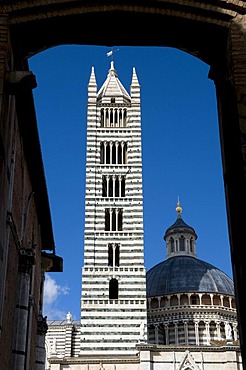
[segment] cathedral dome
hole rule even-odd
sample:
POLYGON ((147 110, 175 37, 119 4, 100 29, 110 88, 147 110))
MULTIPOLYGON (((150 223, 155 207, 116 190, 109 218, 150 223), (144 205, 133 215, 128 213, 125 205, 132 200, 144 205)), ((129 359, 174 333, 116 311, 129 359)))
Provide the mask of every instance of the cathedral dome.
POLYGON ((234 295, 234 287, 232 279, 222 271, 214 266, 195 257, 179 255, 179 256, 171 257, 150 269, 147 273, 147 297, 160 296, 172 293, 191 292, 198 292, 219 293, 231 295, 234 295))

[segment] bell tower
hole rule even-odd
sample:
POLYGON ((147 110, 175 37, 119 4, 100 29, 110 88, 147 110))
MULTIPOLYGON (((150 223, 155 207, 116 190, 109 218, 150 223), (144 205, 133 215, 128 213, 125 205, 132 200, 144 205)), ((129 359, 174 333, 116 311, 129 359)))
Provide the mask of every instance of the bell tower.
POLYGON ((136 344, 147 340, 146 277, 146 272, 144 264, 142 172, 140 87, 135 69, 133 67, 130 95, 126 90, 118 77, 112 60, 107 78, 98 91, 94 69, 92 69, 88 86, 87 133, 85 214, 84 251, 84 264, 82 272, 81 325, 81 333, 80 354, 104 355, 105 350, 113 355, 127 355, 136 354, 136 344))

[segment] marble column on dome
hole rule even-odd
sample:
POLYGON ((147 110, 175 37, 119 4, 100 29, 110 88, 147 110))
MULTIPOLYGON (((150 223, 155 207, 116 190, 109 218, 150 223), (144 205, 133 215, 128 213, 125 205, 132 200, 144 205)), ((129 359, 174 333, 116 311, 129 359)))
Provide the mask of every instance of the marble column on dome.
POLYGON ((185 341, 185 345, 188 345, 188 322, 186 319, 184 322, 184 327, 185 341))
POLYGON ((199 326, 198 321, 195 321, 195 333, 196 345, 199 345, 199 326))
POLYGON ((179 344, 178 335, 178 323, 176 322, 174 323, 175 335, 175 344, 178 345, 179 344))
POLYGON ((206 340, 208 346, 210 343, 210 322, 208 321, 205 322, 206 334, 206 340))

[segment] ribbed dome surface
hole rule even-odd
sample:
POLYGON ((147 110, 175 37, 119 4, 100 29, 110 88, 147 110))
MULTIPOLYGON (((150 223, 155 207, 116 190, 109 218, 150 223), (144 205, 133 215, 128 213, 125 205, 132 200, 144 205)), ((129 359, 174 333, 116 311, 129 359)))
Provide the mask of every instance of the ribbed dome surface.
POLYGON ((186 256, 174 256, 156 265, 147 272, 147 297, 160 296, 171 293, 190 292, 215 292, 234 295, 234 287, 232 279, 222 271, 210 264, 194 257, 186 256))

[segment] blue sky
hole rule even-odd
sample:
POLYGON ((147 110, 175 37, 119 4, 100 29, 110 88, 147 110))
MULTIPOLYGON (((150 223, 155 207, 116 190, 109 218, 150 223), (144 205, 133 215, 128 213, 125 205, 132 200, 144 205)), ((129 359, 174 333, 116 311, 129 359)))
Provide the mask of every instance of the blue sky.
MULTIPOLYGON (((147 270, 165 259, 165 245, 163 238, 165 231, 176 219, 175 207, 179 196, 183 210, 183 220, 193 227, 198 235, 197 246, 197 257, 214 265, 232 277, 220 148, 216 97, 214 83, 208 78, 209 66, 193 56, 176 49, 160 47, 118 47, 114 59, 118 77, 129 92, 133 67, 135 67, 141 87, 144 215, 145 255, 145 265, 147 270)), ((38 86, 34 91, 34 96, 43 158, 52 217, 56 251, 64 260, 64 272, 47 274, 46 281, 44 314, 50 319, 65 319, 66 312, 71 311, 74 319, 80 319, 81 271, 83 260, 84 203, 85 173, 86 131, 87 88, 92 66, 94 66, 99 89, 106 78, 111 61, 106 55, 110 48, 102 46, 85 46, 67 45, 53 48, 38 54, 29 60, 30 69, 36 75, 38 86)))

